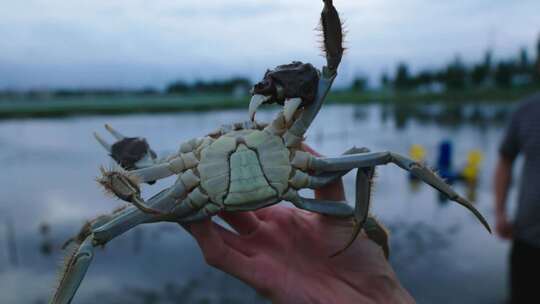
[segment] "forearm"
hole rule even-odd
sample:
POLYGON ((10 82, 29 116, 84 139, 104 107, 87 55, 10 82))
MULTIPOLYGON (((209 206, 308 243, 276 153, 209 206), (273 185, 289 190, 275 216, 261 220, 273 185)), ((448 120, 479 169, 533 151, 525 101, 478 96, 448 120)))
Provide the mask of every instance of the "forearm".
POLYGON ((506 158, 501 157, 497 165, 494 182, 495 200, 495 208, 496 216, 500 217, 501 216, 506 217, 506 205, 507 197, 512 180, 512 167, 513 161, 506 158))

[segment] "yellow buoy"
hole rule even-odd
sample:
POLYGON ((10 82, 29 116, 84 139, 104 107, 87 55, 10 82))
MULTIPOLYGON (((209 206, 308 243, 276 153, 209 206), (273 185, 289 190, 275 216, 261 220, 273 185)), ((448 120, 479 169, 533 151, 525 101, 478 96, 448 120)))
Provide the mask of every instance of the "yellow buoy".
POLYGON ((412 144, 410 148, 409 153, 410 156, 414 161, 422 163, 424 162, 426 154, 426 151, 424 147, 420 145, 416 144, 412 144))
POLYGON ((479 150, 473 150, 468 153, 467 160, 466 164, 462 172, 462 175, 465 180, 466 181, 470 183, 475 183, 477 180, 480 168, 480 165, 483 159, 483 155, 481 151, 479 150))

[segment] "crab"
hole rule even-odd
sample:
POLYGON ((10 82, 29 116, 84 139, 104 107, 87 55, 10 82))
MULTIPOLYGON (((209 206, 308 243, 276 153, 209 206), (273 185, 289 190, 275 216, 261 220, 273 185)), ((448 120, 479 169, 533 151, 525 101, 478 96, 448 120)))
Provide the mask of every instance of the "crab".
POLYGON ((341 248, 336 248, 335 255, 339 254, 352 244, 361 231, 383 248, 385 255, 389 255, 386 229, 369 212, 372 182, 376 166, 392 163, 416 176, 472 212, 489 231, 489 225, 480 213, 464 198, 458 194, 429 168, 404 156, 391 152, 371 152, 366 148, 352 148, 337 157, 317 157, 303 150, 304 135, 321 108, 335 78, 343 53, 341 20, 331 0, 325 0, 321 18, 326 65, 320 71, 311 64, 296 61, 267 71, 263 79, 253 87, 248 120, 223 126, 208 135, 183 142, 176 153, 159 159, 144 138, 126 136, 109 126, 104 126, 116 140, 112 145, 95 132, 95 137, 120 167, 111 171, 101 168, 101 176, 97 180, 107 191, 130 205, 109 215, 101 216, 85 225, 77 236, 70 240, 75 246, 72 254, 68 256, 65 269, 51 303, 70 303, 83 279, 94 255, 94 248, 103 245, 140 224, 160 222, 188 223, 207 219, 222 212, 238 212, 255 210, 286 201, 291 202, 295 207, 324 215, 350 220, 354 223, 349 241, 341 248), (303 197, 298 191, 307 188, 316 189, 329 184, 356 168, 355 203, 353 208, 346 202, 339 203, 303 197), (147 200, 142 198, 140 187, 170 176, 177 176, 173 184, 147 200), (269 124, 260 123, 255 120, 256 111, 262 104, 281 104, 283 108, 269 124))

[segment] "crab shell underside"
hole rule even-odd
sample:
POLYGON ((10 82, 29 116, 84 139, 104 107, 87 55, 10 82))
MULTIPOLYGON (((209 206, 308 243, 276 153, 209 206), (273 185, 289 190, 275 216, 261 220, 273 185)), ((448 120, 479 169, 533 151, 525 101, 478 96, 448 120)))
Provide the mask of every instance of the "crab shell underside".
POLYGON ((297 152, 299 157, 306 152, 287 148, 281 136, 274 135, 263 130, 249 129, 243 130, 231 131, 215 139, 211 137, 205 137, 195 141, 195 147, 183 146, 181 152, 194 152, 195 156, 199 158, 199 162, 192 172, 200 177, 200 184, 188 195, 186 203, 196 205, 208 203, 204 208, 210 215, 220 210, 231 211, 244 211, 258 209, 278 202, 297 192, 290 187, 298 189, 302 185, 295 183, 295 174, 303 176, 303 172, 298 172, 290 161, 297 152))

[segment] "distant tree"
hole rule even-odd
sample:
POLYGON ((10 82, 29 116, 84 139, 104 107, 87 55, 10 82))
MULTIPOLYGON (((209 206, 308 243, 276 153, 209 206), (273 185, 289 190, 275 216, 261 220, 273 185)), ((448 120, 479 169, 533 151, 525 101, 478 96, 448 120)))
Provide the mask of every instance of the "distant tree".
POLYGON ((388 75, 385 71, 381 76, 380 83, 382 87, 387 88, 390 83, 390 80, 388 75))
POLYGON ((351 89, 355 91, 364 91, 367 89, 368 85, 368 80, 366 77, 362 76, 356 76, 352 83, 351 89))
POLYGON ((435 79, 434 74, 430 71, 425 70, 421 72, 420 72, 416 78, 415 76, 415 82, 414 80, 415 85, 420 86, 427 86, 431 85, 434 81, 435 79))
POLYGON ((485 52, 483 61, 479 64, 475 65, 472 70, 470 75, 471 81, 475 86, 488 84, 493 81, 494 73, 493 56, 493 52, 491 49, 487 49, 485 52))
POLYGON ((184 94, 189 92, 190 90, 190 85, 189 85, 183 81, 176 81, 167 86, 166 91, 167 93, 172 94, 184 94))
POLYGON ((235 77, 235 78, 230 79, 231 85, 233 88, 239 86, 247 87, 251 87, 252 86, 252 82, 249 79, 241 77, 235 77))
POLYGON ((145 87, 136 91, 135 92, 136 94, 145 95, 154 95, 159 93, 160 92, 156 89, 152 87, 145 87))
POLYGON ((529 61, 527 50, 526 48, 522 48, 520 49, 519 60, 519 65, 520 69, 524 71, 528 71, 530 67, 529 64, 530 64, 529 61))
POLYGON ((536 79, 539 83, 540 81, 540 34, 537 41, 536 52, 536 67, 535 71, 536 79))
POLYGON ((464 89, 466 85, 467 70, 460 57, 456 55, 456 57, 452 63, 447 66, 446 72, 444 76, 444 82, 447 89, 453 90, 460 89, 464 89))
POLYGON ((484 64, 478 64, 473 67, 473 68, 471 72, 471 81, 474 86, 480 86, 486 83, 487 80, 489 75, 489 71, 488 67, 484 64))
POLYGON ((512 84, 512 80, 514 68, 514 64, 512 62, 508 61, 501 61, 501 62, 497 64, 497 66, 495 70, 495 74, 494 76, 496 85, 499 87, 503 88, 507 88, 511 86, 512 84))
POLYGON ((411 81, 409 71, 409 69, 406 63, 402 62, 398 64, 394 81, 394 85, 396 89, 400 89, 401 90, 406 89, 410 89, 411 87, 411 81))
POLYGON ((485 54, 484 56, 484 60, 483 64, 484 66, 487 70, 488 74, 491 72, 492 66, 492 50, 488 49, 485 54))
POLYGON ((248 79, 240 77, 235 77, 230 79, 222 80, 210 80, 212 81, 197 80, 191 85, 190 85, 183 81, 177 81, 169 85, 166 90, 169 93, 182 93, 180 94, 189 93, 233 93, 235 89, 241 87, 246 89, 250 87, 251 83, 248 79))

